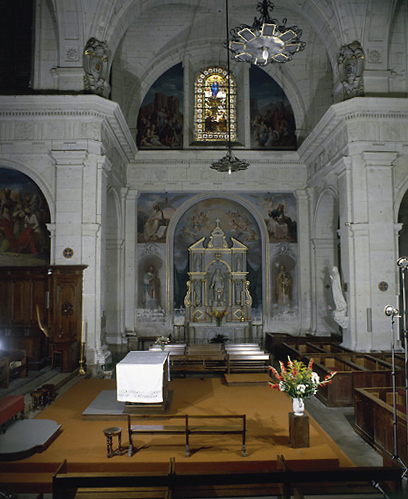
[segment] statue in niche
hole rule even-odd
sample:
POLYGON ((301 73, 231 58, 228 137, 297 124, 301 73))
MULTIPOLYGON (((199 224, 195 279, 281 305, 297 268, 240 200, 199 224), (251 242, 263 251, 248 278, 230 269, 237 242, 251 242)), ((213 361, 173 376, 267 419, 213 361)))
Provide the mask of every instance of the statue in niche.
POLYGON ((160 278, 156 275, 156 271, 154 265, 150 265, 145 273, 143 277, 143 290, 142 301, 144 308, 149 309, 161 309, 160 300, 160 289, 161 285, 160 278))
POLYGON ((108 77, 109 61, 109 53, 105 43, 100 41, 93 37, 88 40, 88 41, 84 51, 84 67, 85 73, 84 77, 85 89, 88 92, 96 94, 106 98, 109 98, 110 86, 107 81, 108 77))
POLYGON ((201 270, 201 254, 196 254, 194 258, 194 269, 196 272, 200 272, 201 270))
POLYGON ((240 272, 242 269, 242 259, 241 255, 237 255, 235 258, 235 270, 236 272, 240 272))
POLYGON ((330 276, 332 282, 332 286, 333 298, 336 308, 333 312, 333 318, 342 328, 346 328, 348 326, 347 303, 344 297, 341 284, 340 275, 337 267, 333 266, 330 276))
POLYGON ((276 278, 277 300, 278 305, 284 305, 286 306, 291 304, 292 298, 292 290, 293 284, 292 279, 289 272, 287 271, 285 266, 281 264, 280 271, 276 278))
POLYGON ((224 293, 224 279, 222 275, 221 271, 218 267, 212 276, 210 287, 213 291, 214 295, 214 301, 217 305, 221 305, 224 293))

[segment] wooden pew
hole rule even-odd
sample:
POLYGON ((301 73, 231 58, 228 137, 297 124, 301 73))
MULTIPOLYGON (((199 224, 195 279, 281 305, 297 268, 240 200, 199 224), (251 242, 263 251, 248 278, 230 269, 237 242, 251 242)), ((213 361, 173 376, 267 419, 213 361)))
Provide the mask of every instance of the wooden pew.
MULTIPOLYGON (((312 357, 314 360, 313 370, 318 374, 321 379, 333 371, 337 373, 334 377, 331 384, 320 387, 316 395, 318 399, 328 406, 352 406, 354 403, 354 389, 368 387, 384 387, 392 385, 392 372, 384 366, 377 365, 378 369, 373 370, 369 367, 376 367, 367 361, 363 360, 364 354, 362 356, 353 354, 349 355, 344 354, 329 356, 326 354, 318 355, 306 355, 301 359, 307 364, 312 357)), ((404 377, 404 373, 401 369, 396 372, 397 384, 402 384, 404 377)))
POLYGON ((210 353, 177 355, 170 355, 170 373, 178 373, 184 375, 195 373, 224 373, 228 371, 227 355, 221 352, 215 353, 211 351, 210 353))
MULTIPOLYGON (((379 388, 359 388, 355 390, 354 397, 354 429, 361 437, 378 451, 388 456, 390 462, 394 453, 394 425, 393 392, 391 387, 381 387, 379 388)), ((407 434, 407 415, 398 408, 404 409, 405 403, 405 395, 404 390, 400 389, 397 394, 397 404, 402 401, 402 406, 397 406, 396 417, 396 426, 398 445, 398 455, 407 467, 408 465, 407 434)))
POLYGON ((227 357, 228 367, 228 374, 232 373, 247 372, 268 372, 272 361, 271 357, 269 354, 262 352, 255 353, 248 354, 244 353, 229 353, 227 357))
POLYGON ((53 499, 98 499, 127 498, 144 499, 180 497, 248 497, 278 496, 284 499, 291 499, 294 488, 298 490, 298 498, 302 498, 300 492, 308 498, 308 494, 318 494, 322 497, 327 497, 331 494, 341 494, 345 497, 351 492, 371 493, 377 484, 392 497, 401 497, 401 470, 397 467, 352 467, 344 468, 336 467, 307 466, 294 462, 289 466, 282 455, 278 457, 275 467, 270 465, 260 470, 216 470, 204 471, 175 464, 175 459, 171 457, 168 472, 162 469, 163 465, 152 470, 145 467, 142 471, 140 464, 136 469, 121 464, 116 471, 97 471, 87 465, 87 470, 75 469, 64 461, 53 477, 53 499), (168 495, 163 495, 167 488, 168 495))

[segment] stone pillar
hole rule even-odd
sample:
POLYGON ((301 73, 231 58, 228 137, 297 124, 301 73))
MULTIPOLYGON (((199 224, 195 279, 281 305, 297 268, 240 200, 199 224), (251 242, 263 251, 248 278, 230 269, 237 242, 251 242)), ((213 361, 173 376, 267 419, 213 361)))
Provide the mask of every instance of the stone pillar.
POLYGON ((397 285, 396 258, 397 250, 395 246, 392 181, 392 164, 396 157, 396 153, 382 152, 366 152, 359 156, 353 157, 339 176, 341 253, 343 274, 348 288, 346 299, 348 303, 350 320, 348 333, 343 337, 343 344, 347 347, 360 351, 390 349, 389 330, 389 320, 384 313, 384 305, 395 303, 397 285))
MULTIPOLYGON (((81 234, 75 227, 81 226, 82 220, 83 174, 84 164, 88 156, 87 149, 82 149, 68 150, 64 148, 63 144, 59 144, 61 148, 51 150, 51 154, 55 162, 56 173, 55 196, 56 212, 55 221, 54 243, 52 246, 54 250, 54 254, 51 261, 56 265, 62 265, 66 264, 77 265, 84 263, 82 255, 81 234), (68 261, 64 255, 64 249, 69 248, 73 250, 68 261)), ((77 144, 80 148, 82 144, 77 144)))
POLYGON ((135 332, 135 311, 137 307, 135 289, 136 291, 136 281, 137 277, 136 270, 136 257, 137 237, 138 233, 137 226, 137 200, 139 196, 139 192, 134 190, 128 190, 122 189, 122 197, 124 205, 125 225, 124 230, 125 244, 124 263, 125 267, 124 272, 124 300, 125 332, 135 332))
MULTIPOLYGON (((56 164, 56 216, 54 228, 54 239, 52 245, 54 249, 54 255, 51 261, 56 265, 62 265, 66 264, 75 265, 83 264, 88 266, 84 271, 83 294, 83 311, 82 316, 86 329, 86 357, 88 365, 94 363, 105 364, 110 355, 101 338, 102 331, 101 326, 104 303, 104 294, 105 284, 102 280, 104 265, 104 254, 106 246, 101 229, 106 218, 102 210, 106 204, 106 173, 110 168, 110 164, 106 157, 101 157, 84 149, 63 149, 64 144, 55 144, 61 148, 52 150, 51 154, 56 164), (72 249, 69 260, 63 255, 66 248, 72 249)), ((77 146, 84 145, 80 141, 77 146)))
MULTIPOLYGON (((311 263, 311 251, 309 242, 310 232, 309 203, 309 199, 307 194, 303 189, 296 192, 298 203, 299 222, 297 226, 302 227, 302 231, 298 231, 298 247, 303 249, 299 252, 299 256, 297 269, 298 293, 300 328, 301 334, 305 334, 311 331, 312 324, 311 303, 311 277, 312 275, 310 261, 311 263)), ((296 301, 296 296, 292 298, 296 301)))

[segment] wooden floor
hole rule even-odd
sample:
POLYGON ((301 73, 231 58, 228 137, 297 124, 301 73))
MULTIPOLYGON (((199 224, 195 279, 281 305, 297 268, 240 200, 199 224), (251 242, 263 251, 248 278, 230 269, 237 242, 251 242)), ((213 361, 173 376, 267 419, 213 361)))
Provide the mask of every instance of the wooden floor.
POLYGON ((38 417, 53 420, 62 425, 62 432, 44 453, 32 455, 26 462, 60 463, 65 458, 69 463, 98 464, 104 467, 121 463, 125 466, 141 463, 168 463, 171 457, 177 462, 192 465, 198 463, 216 467, 220 464, 247 468, 259 462, 275 462, 278 455, 283 455, 288 462, 315 462, 329 465, 352 466, 353 464, 312 418, 310 426, 310 448, 292 449, 289 444, 289 413, 292 409, 290 399, 284 394, 270 388, 265 384, 254 383, 242 386, 229 386, 223 378, 188 378, 173 380, 168 384, 173 396, 169 414, 247 414, 247 457, 242 457, 239 436, 198 436, 190 442, 191 457, 185 458, 183 439, 176 436, 145 435, 138 437, 136 444, 141 449, 130 458, 125 454, 108 459, 106 455, 106 444, 103 429, 112 426, 123 426, 123 443, 127 448, 128 440, 125 420, 121 423, 117 419, 102 421, 83 421, 82 413, 102 390, 116 390, 115 379, 84 379, 44 410, 38 417))

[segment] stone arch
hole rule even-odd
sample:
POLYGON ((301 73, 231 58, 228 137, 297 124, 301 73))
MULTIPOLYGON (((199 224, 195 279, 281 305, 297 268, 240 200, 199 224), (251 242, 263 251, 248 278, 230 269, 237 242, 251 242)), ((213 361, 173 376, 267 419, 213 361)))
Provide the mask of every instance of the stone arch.
POLYGON ((44 182, 44 176, 38 175, 37 171, 30 167, 22 163, 6 158, 0 158, 0 167, 8 168, 14 170, 18 171, 24 174, 32 180, 38 187, 41 191, 45 198, 47 202, 48 208, 50 212, 50 221, 52 224, 55 220, 55 215, 56 211, 55 204, 55 200, 50 188, 50 185, 44 182))
POLYGON ((49 232, 51 218, 48 202, 39 185, 26 173, 17 168, 11 168, 0 162, 0 204, 1 208, 0 215, 0 250, 3 265, 16 265, 15 256, 19 257, 18 264, 27 266, 46 265, 50 264, 51 243, 49 232))
POLYGON ((332 188, 327 188, 322 192, 317 200, 312 230, 313 238, 313 277, 314 296, 312 314, 313 328, 317 334, 327 333, 328 330, 338 333, 338 327, 333 318, 331 311, 334 307, 333 292, 332 294, 330 275, 333 266, 337 266, 341 272, 341 261, 338 234, 339 209, 338 196, 336 191, 332 188))

